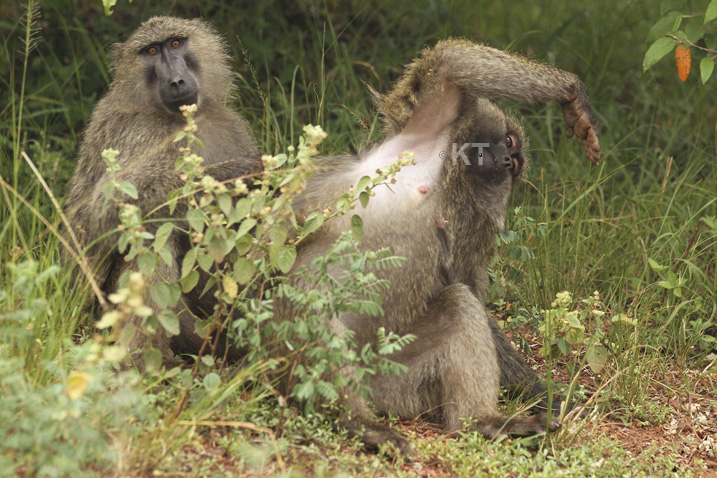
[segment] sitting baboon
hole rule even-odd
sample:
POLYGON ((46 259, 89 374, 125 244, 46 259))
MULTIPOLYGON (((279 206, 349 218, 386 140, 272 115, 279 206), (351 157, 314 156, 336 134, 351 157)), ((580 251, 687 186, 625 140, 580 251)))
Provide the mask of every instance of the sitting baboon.
MULTIPOLYGON (((117 204, 111 201, 103 209, 105 184, 111 178, 100 154, 106 148, 119 150, 118 163, 122 168, 117 177, 117 181, 128 181, 136 187, 139 197, 135 200, 124 194, 120 200, 137 205, 145 216, 166 202, 168 193, 184 184, 174 164, 180 154, 175 138, 188 124, 178 107, 196 103, 197 136, 204 145, 193 152, 204 157, 205 173, 221 181, 264 170, 256 142, 245 119, 226 106, 234 90, 225 42, 209 25, 199 19, 187 20, 169 17, 154 17, 142 24, 124 43, 116 44, 113 51, 114 78, 107 93, 96 105, 80 146, 78 164, 71 182, 65 208, 71 225, 83 247, 91 246, 87 253, 97 281, 105 295, 116 291, 121 273, 138 268, 134 261, 127 262, 116 246, 117 234, 106 236, 120 224, 117 204)), ((161 329, 152 340, 151 345, 160 349, 165 359, 171 359, 172 352, 196 354, 203 341, 194 333, 193 315, 206 317, 213 312, 215 298, 211 292, 200 295, 204 285, 200 279, 200 284, 182 297, 176 311, 181 319, 181 334, 169 341, 161 329)), ((176 228, 169 239, 173 263, 159 265, 153 280, 173 281, 179 279, 181 260, 191 245, 187 236, 176 228)), ((136 333, 130 348, 144 348, 148 346, 143 334, 136 333)), ((169 210, 165 207, 154 213, 153 217, 169 217, 169 210)), ((154 232, 161 223, 147 222, 145 227, 154 232)), ((173 214, 177 217, 183 217, 181 205, 173 214)))
MULTIPOLYGON (((402 335, 412 333, 418 338, 392 358, 408 366, 407 374, 373 377, 371 403, 380 412, 403 418, 435 415, 449 431, 461 428, 467 420, 485 436, 533 433, 557 427, 556 421, 547 422, 547 413, 509 419, 498 411, 499 386, 524 385, 535 395, 545 392, 534 373, 520 358, 483 304, 488 283, 487 273, 496 234, 503 229, 510 193, 527 168, 527 140, 520 122, 501 110, 491 100, 557 102, 562 104, 568 135, 581 137, 587 156, 595 163, 599 158, 599 144, 584 85, 576 75, 505 52, 459 40, 446 40, 422 52, 421 57, 409 65, 390 93, 378 99, 388 138, 357 155, 318 159, 318 170, 309 181, 306 192, 294 201, 298 218, 335 205, 337 198, 361 177, 396 161, 403 151, 415 152, 416 165, 405 167, 390 186, 378 188, 366 208, 356 208, 364 223, 362 247, 370 251, 388 246, 394 254, 407 259, 400 268, 380 272, 391 284, 383 299, 384 316, 368 317, 347 311, 329 325, 337 333, 352 329, 359 346, 376 340, 379 326, 402 335)), ((405 453, 409 448, 402 436, 377 422, 367 402, 346 390, 346 415, 339 424, 371 446, 389 442, 405 453)), ((300 250, 295 268, 303 267, 335 241, 340 231, 349 227, 348 216, 326 223, 300 250)), ((276 320, 290 320, 294 311, 286 301, 276 306, 276 320)), ((298 275, 292 279, 299 285, 308 279, 298 275)))

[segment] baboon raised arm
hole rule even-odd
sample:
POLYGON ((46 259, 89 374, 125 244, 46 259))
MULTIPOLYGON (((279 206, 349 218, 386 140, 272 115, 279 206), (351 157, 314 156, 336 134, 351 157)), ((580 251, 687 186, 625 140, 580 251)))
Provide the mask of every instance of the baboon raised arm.
POLYGON ((491 100, 503 100, 529 102, 554 102, 562 105, 568 138, 576 135, 581 139, 587 156, 594 164, 599 161, 600 153, 599 142, 585 87, 575 74, 496 49, 462 40, 446 40, 437 44, 434 49, 423 50, 421 58, 408 66, 406 73, 399 79, 394 88, 381 102, 381 109, 394 134, 403 129, 410 118, 421 90, 437 88, 450 84, 460 88, 465 99, 485 98, 491 100))
MULTIPOLYGON (((245 119, 226 106, 234 90, 225 42, 208 24, 198 19, 190 20, 168 17, 154 17, 144 23, 123 43, 115 44, 113 51, 113 80, 107 93, 96 105, 80 146, 78 162, 70 187, 65 209, 72 227, 84 247, 95 243, 87 252, 98 283, 106 294, 116 291, 121 272, 136 268, 136 264, 126 262, 116 247, 117 235, 97 241, 120 224, 117 205, 111 200, 103 212, 105 182, 111 179, 100 153, 110 147, 119 151, 118 162, 122 168, 117 177, 117 181, 129 181, 137 188, 138 199, 122 196, 123 201, 136 204, 145 216, 166 202, 168 193, 183 184, 174 164, 180 153, 174 139, 187 125, 179 106, 196 104, 197 136, 204 145, 195 152, 205 158, 205 173, 219 180, 227 180, 263 170, 256 142, 245 119)), ((181 335, 173 339, 171 348, 178 353, 196 353, 201 342, 194 332, 192 315, 207 315, 213 311, 214 294, 206 293, 200 298, 196 291, 183 296, 177 311, 181 320, 181 335)), ((176 230, 169 239, 173 254, 173 264, 158 266, 155 280, 177 281, 182 258, 190 246, 188 237, 176 230)), ((167 359, 172 356, 169 339, 160 330, 151 344, 159 348, 167 359)), ((130 347, 141 348, 147 347, 139 333, 130 347)), ((159 218, 170 216, 168 208, 162 208, 153 215, 159 218)), ((147 222, 146 228, 156 229, 157 223, 147 222)), ((181 206, 174 215, 183 213, 181 206)), ((202 290, 201 284, 193 290, 202 290)))
MULTIPOLYGON (((467 421, 488 438, 507 433, 533 433, 557 427, 555 420, 548 423, 546 412, 525 418, 505 418, 498 409, 499 386, 523 384, 534 395, 544 392, 534 372, 521 359, 483 305, 488 282, 487 268, 493 255, 494 237, 504 226, 509 194, 528 166, 526 151, 528 140, 520 123, 490 100, 547 101, 562 103, 569 133, 582 137, 587 156, 593 161, 599 160, 599 143, 584 86, 575 75, 518 56, 460 40, 448 40, 423 51, 420 58, 410 64, 390 92, 378 101, 387 126, 387 138, 357 155, 319 159, 319 171, 310 179, 306 192, 294 202, 299 216, 334 205, 339 194, 358 182, 359 178, 396 161, 400 152, 414 151, 416 165, 404 168, 390 187, 378 188, 366 208, 357 210, 364 223, 363 247, 370 250, 386 247, 407 259, 401 268, 381 272, 392 284, 384 296, 382 317, 366 317, 349 311, 330 323, 336 333, 353 329, 360 346, 374 340, 379 326, 400 334, 412 333, 418 338, 392 358, 408 366, 408 372, 399 376, 372 378, 372 404, 378 411, 404 418, 433 415, 449 430, 459 429, 467 421)), ((345 405, 349 412, 339 423, 368 444, 394 443, 401 452, 408 452, 408 444, 398 434, 377 422, 365 401, 347 391, 345 405)), ((303 266, 335 240, 340 230, 348 225, 348 217, 325 224, 299 252, 296 268, 303 266)), ((278 320, 290 320, 291 307, 277 307, 278 320)), ((297 285, 306 279, 296 276, 297 285)))

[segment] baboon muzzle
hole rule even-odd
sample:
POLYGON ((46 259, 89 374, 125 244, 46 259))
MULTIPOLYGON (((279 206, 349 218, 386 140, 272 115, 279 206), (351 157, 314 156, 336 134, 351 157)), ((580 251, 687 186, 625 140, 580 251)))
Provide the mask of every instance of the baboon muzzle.
POLYGON ((187 105, 196 104, 198 99, 198 90, 197 83, 192 73, 187 67, 185 60, 180 56, 176 55, 171 52, 163 52, 161 61, 157 68, 157 75, 160 83, 160 97, 165 106, 171 111, 178 112, 180 106, 187 105))

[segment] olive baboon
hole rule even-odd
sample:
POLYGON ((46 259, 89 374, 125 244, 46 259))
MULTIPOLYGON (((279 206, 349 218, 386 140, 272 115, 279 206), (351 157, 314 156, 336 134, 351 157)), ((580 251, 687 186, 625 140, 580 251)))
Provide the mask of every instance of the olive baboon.
MULTIPOLYGON (((386 139, 358 155, 318 159, 318 171, 309 181, 306 192, 294 201, 298 217, 333 206, 337 198, 361 177, 396 161, 400 152, 414 151, 416 165, 404 168, 390 187, 378 189, 366 208, 357 208, 365 226, 362 247, 370 250, 389 246, 395 254, 408 258, 401 268, 382 272, 392 284, 384 296, 384 317, 371 318, 348 312, 329 323, 336 333, 353 330, 359 346, 374 340, 379 326, 400 334, 415 334, 417 339, 393 357, 408 366, 408 372, 397 377, 373 377, 371 404, 379 411, 407 419, 432 413, 450 430, 461 428, 467 419, 485 436, 532 433, 558 426, 556 422, 547 423, 547 413, 509 420, 497 410, 499 387, 524 384, 534 395, 544 392, 533 371, 523 362, 482 304, 488 283, 487 268, 492 257, 495 235, 503 228, 510 193, 527 168, 527 139, 520 123, 497 107, 491 100, 558 102, 562 104, 568 135, 581 137, 587 156, 594 162, 599 161, 599 144, 584 85, 574 74, 487 47, 460 40, 447 40, 423 51, 421 57, 409 65, 390 93, 378 100, 385 121, 386 139)), ((347 391, 344 405, 349 412, 339 424, 368 444, 394 443, 403 453, 409 450, 404 438, 377 422, 367 402, 347 391)), ((348 227, 348 217, 325 224, 299 252, 296 267, 305 266, 335 240, 340 230, 348 227)), ((288 320, 293 312, 286 302, 277 307, 278 320, 288 320)), ((295 277, 297 285, 306 279, 295 277)))
MULTIPOLYGON (((224 41, 209 25, 198 19, 189 20, 167 17, 154 17, 144 23, 123 43, 115 45, 113 53, 114 78, 108 92, 96 105, 80 146, 79 158, 66 203, 67 216, 83 247, 93 244, 88 253, 98 283, 106 294, 116 291, 121 272, 137 266, 126 262, 116 247, 117 235, 101 238, 119 225, 118 208, 111 200, 103 212, 104 186, 110 177, 100 153, 109 147, 119 151, 118 163, 123 168, 116 179, 133 183, 139 193, 136 201, 125 195, 121 200, 136 204, 145 215, 165 203, 169 192, 183 184, 174 164, 180 153, 174 139, 186 126, 186 121, 178 107, 196 103, 197 136, 205 147, 195 152, 205 158, 205 173, 221 181, 263 170, 256 142, 245 120, 226 106, 233 91, 232 75, 224 41)), ((212 293, 198 294, 204 289, 201 284, 183 296, 176 310, 181 320, 181 333, 170 342, 161 330, 152 340, 152 345, 159 348, 166 359, 172 357, 172 352, 196 353, 202 342, 194 332, 192 313, 207 316, 213 311, 214 298, 212 293)), ((154 280, 178 280, 182 257, 190 246, 188 237, 175 228, 169 243, 173 252, 173 265, 159 265, 154 280)), ((147 346, 141 334, 135 334, 134 348, 147 346)), ((169 211, 163 207, 154 217, 169 217, 169 211)), ((146 228, 157 229, 157 223, 147 222, 146 228)), ((179 207, 175 215, 183 215, 179 207)))

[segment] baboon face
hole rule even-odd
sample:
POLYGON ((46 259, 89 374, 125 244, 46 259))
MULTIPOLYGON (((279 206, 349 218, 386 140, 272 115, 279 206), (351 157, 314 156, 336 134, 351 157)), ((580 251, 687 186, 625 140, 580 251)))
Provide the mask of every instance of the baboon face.
POLYGON ((173 37, 160 42, 147 45, 139 53, 145 68, 144 73, 149 89, 156 89, 164 106, 172 112, 179 112, 179 107, 183 105, 197 104, 199 100, 199 90, 197 78, 198 68, 198 63, 189 50, 187 38, 173 37))
POLYGON ((113 51, 113 67, 115 78, 110 88, 112 94, 116 101, 116 107, 138 112, 150 112, 183 122, 179 109, 182 105, 197 104, 199 113, 212 104, 224 105, 232 90, 232 75, 225 42, 211 26, 198 19, 188 20, 169 17, 153 17, 145 22, 123 43, 115 44, 113 51))
POLYGON ((483 134, 476 138, 468 156, 470 165, 467 165, 467 173, 491 182, 500 182, 504 179, 510 177, 514 179, 520 177, 524 163, 524 156, 522 150, 522 139, 518 132, 512 129, 504 130, 492 130, 489 134, 483 134))
POLYGON ((462 147, 465 154, 461 156, 464 173, 469 177, 482 183, 499 184, 514 184, 523 177, 524 173, 528 166, 526 152, 528 140, 520 122, 505 112, 493 103, 480 98, 476 103, 475 108, 468 117, 460 126, 460 132, 456 136, 456 148, 459 153, 462 147))

